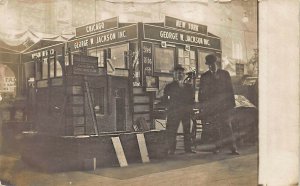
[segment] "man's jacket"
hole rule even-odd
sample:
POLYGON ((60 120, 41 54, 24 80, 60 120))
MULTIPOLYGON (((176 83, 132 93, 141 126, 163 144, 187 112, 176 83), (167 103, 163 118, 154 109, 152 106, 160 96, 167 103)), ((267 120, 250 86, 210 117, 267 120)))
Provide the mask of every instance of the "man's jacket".
POLYGON ((184 86, 183 87, 179 87, 179 83, 176 81, 174 81, 168 84, 167 84, 164 90, 164 93, 163 100, 166 105, 168 109, 168 113, 172 113, 176 114, 176 112, 191 112, 193 107, 194 101, 194 93, 192 85, 188 84, 184 84, 184 86))
POLYGON ((202 117, 211 117, 227 111, 233 109, 235 106, 234 94, 231 80, 230 76, 228 72, 224 70, 218 69, 217 72, 213 73, 210 71, 205 72, 201 77, 200 80, 199 92, 198 97, 200 105, 200 115, 202 115, 202 117))

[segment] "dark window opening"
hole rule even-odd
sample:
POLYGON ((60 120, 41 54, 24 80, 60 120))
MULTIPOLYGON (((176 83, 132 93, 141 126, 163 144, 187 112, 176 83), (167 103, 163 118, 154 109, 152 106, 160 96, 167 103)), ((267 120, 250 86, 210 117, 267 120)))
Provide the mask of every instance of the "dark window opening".
POLYGON ((105 106, 104 101, 105 96, 104 91, 104 87, 100 87, 102 88, 94 88, 93 91, 93 104, 94 102, 93 106, 95 111, 96 116, 103 115, 104 115, 105 111, 104 104, 105 106))

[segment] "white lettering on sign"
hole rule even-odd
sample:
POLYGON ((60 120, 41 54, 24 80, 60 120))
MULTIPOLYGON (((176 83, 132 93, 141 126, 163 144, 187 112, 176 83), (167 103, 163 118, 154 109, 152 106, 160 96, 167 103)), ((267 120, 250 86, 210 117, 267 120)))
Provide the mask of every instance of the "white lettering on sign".
POLYGON ((179 20, 176 20, 176 24, 175 22, 176 27, 186 29, 193 31, 197 31, 198 33, 199 29, 199 25, 191 23, 187 23, 183 21, 179 20))
POLYGON ((149 57, 144 57, 144 63, 147 64, 152 64, 152 59, 148 58, 149 57))
POLYGON ((176 20, 176 27, 183 28, 185 28, 186 22, 180 20, 176 20))
POLYGON ((199 27, 199 26, 195 24, 189 23, 188 24, 188 29, 193 31, 197 31, 198 33, 199 27))
POLYGON ((165 31, 160 31, 160 37, 163 38, 175 40, 178 40, 178 33, 171 32, 165 31))
POLYGON ((122 30, 120 31, 113 32, 111 33, 103 34, 99 36, 95 36, 91 38, 83 40, 75 41, 74 44, 74 48, 75 50, 80 48, 83 47, 87 47, 91 45, 95 45, 96 44, 109 42, 114 40, 127 38, 127 34, 126 30, 122 30))
POLYGON ((152 53, 151 49, 152 48, 144 45, 143 48, 143 52, 146 53, 152 53))
POLYGON ((103 28, 104 30, 104 22, 99 22, 101 23, 97 23, 90 25, 89 24, 86 28, 86 32, 88 33, 102 30, 103 28))
POLYGON ((78 41, 77 40, 74 44, 74 48, 76 49, 80 49, 79 48, 88 46, 88 41, 89 41, 87 38, 86 40, 78 41))
POLYGON ((47 56, 47 52, 49 51, 50 53, 50 55, 54 55, 55 50, 54 49, 50 49, 50 50, 45 50, 38 52, 34 53, 31 55, 32 57, 33 60, 36 56, 38 58, 47 56))
POLYGON ((192 36, 187 35, 186 40, 188 42, 194 43, 203 44, 203 38, 192 36))
POLYGON ((16 78, 14 77, 5 77, 4 80, 3 86, 4 85, 0 91, 7 92, 13 92, 16 86, 16 78))
POLYGON ((180 40, 184 41, 184 35, 182 34, 180 34, 180 40))
POLYGON ((208 39, 204 39, 204 45, 209 45, 210 46, 209 40, 208 39))
POLYGON ((152 72, 152 71, 151 67, 145 67, 144 70, 144 74, 151 74, 152 72))
POLYGON ((126 38, 127 36, 126 35, 126 31, 121 31, 119 33, 118 31, 118 36, 119 40, 121 38, 126 38))
POLYGON ((116 34, 114 33, 110 33, 112 34, 108 34, 100 36, 96 38, 96 43, 100 43, 107 42, 113 40, 117 39, 116 38, 116 34))
MULTIPOLYGON (((160 37, 162 38, 174 40, 178 40, 186 42, 199 44, 204 45, 210 46, 210 40, 208 39, 203 39, 205 38, 190 35, 178 34, 180 33, 165 31, 160 31, 160 37)), ((198 26, 196 25, 197 27, 192 28, 194 29, 198 29, 198 26)), ((193 25, 191 24, 187 23, 190 25, 193 25)), ((144 50, 145 52, 145 47, 144 50)))
POLYGON ((187 42, 201 44, 205 45, 210 46, 209 40, 208 39, 204 39, 200 37, 192 36, 188 35, 187 34, 186 39, 185 41, 187 42))

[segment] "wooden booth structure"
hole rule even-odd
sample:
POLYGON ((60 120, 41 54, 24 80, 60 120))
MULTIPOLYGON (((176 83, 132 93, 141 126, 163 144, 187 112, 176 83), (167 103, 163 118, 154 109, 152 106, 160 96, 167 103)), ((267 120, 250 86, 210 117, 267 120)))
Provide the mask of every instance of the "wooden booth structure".
POLYGON ((128 131, 143 129, 155 129, 153 112, 157 108, 156 103, 162 95, 164 86, 171 81, 173 76, 172 71, 175 64, 180 64, 188 71, 195 71, 197 76, 206 70, 204 59, 207 54, 214 53, 221 58, 221 39, 207 31, 207 26, 166 16, 164 23, 120 23, 117 17, 76 28, 76 37, 65 43, 57 43, 48 47, 32 49, 21 55, 24 64, 27 83, 27 90, 31 100, 31 105, 35 129, 41 132, 57 136, 71 136, 97 134, 105 132, 128 131))
MULTIPOLYGON (((35 45, 21 55, 21 60, 24 65, 25 77, 26 81, 24 86, 28 96, 27 113, 27 119, 33 123, 30 132, 24 133, 23 137, 22 160, 48 170, 64 170, 79 169, 92 162, 98 166, 113 165, 117 162, 116 151, 113 137, 118 137, 123 148, 125 156, 129 163, 143 160, 139 149, 140 141, 137 134, 143 132, 150 159, 166 157, 164 131, 155 130, 155 118, 161 117, 154 112, 159 109, 159 101, 162 95, 165 85, 173 80, 173 69, 176 64, 180 64, 189 72, 195 72, 196 77, 202 72, 206 71, 205 56, 210 53, 214 53, 221 58, 221 39, 207 31, 207 26, 166 16, 164 23, 120 23, 117 17, 90 24, 77 28, 75 37, 67 42, 59 42, 49 46, 43 46, 35 45)), ((193 82, 195 90, 197 96, 197 77, 193 82)))

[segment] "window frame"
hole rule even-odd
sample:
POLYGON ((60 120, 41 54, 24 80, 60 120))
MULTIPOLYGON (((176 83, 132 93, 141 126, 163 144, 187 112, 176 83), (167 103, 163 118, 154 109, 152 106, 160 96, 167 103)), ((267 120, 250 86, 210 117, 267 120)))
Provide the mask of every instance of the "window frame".
POLYGON ((155 73, 154 75, 158 73, 159 74, 168 74, 172 75, 172 72, 175 66, 175 62, 176 56, 175 57, 176 52, 175 48, 171 47, 165 48, 159 47, 158 45, 154 45, 153 48, 153 59, 154 63, 153 68, 153 72, 155 73), (173 52, 172 58, 173 56, 173 61, 170 65, 169 63, 170 68, 168 72, 160 70, 157 69, 158 60, 157 59, 158 57, 156 55, 157 51, 156 51, 157 49, 164 50, 169 50, 173 52))

